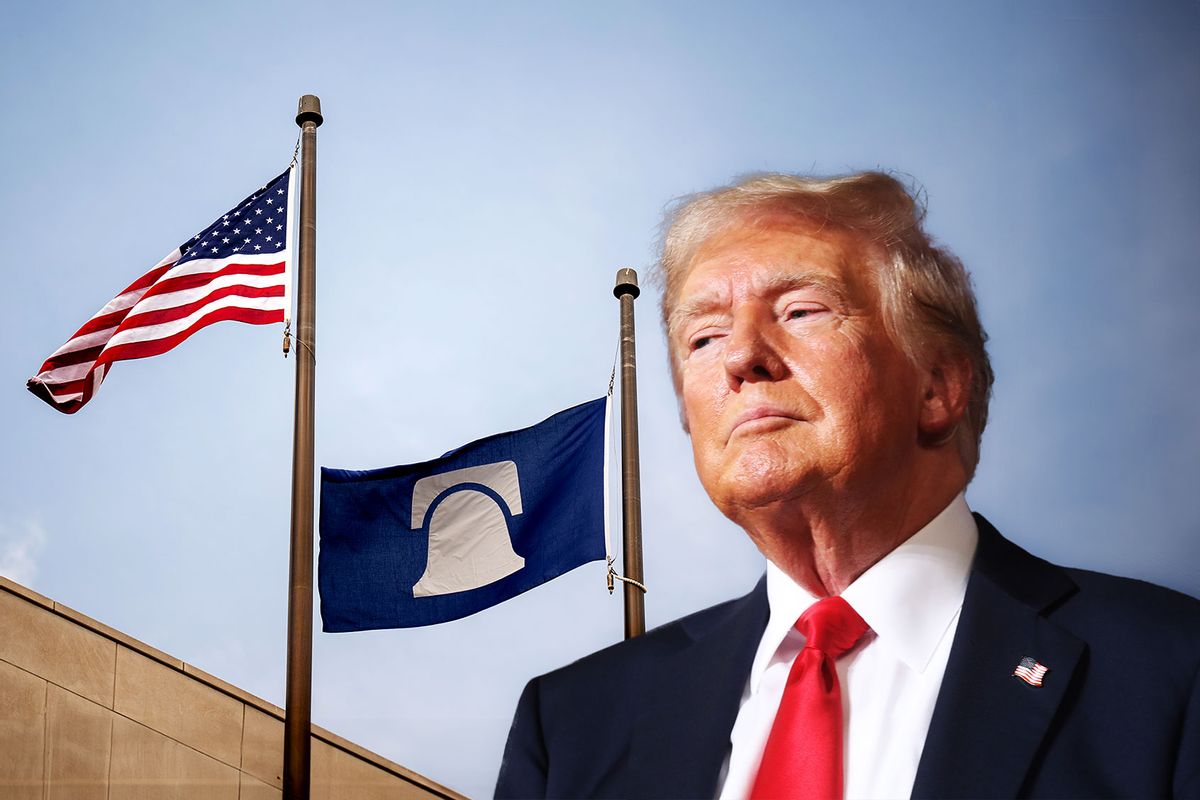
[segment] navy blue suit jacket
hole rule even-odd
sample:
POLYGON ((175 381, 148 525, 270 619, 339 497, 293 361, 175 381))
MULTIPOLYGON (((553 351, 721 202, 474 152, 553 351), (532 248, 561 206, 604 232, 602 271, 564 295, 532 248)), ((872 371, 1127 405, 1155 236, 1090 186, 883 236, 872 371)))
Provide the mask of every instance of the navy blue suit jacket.
MULTIPOLYGON (((1010 543, 979 515, 980 539, 953 645, 913 787, 913 797, 963 798, 1038 797, 1200 797, 1200 601, 1153 585, 1049 564, 1010 543), (1032 687, 1011 675, 1023 656, 1031 656, 1049 668, 1042 687, 1032 687)), ((496 791, 497 797, 712 798, 755 650, 769 614, 762 581, 749 595, 686 617, 531 681, 522 694, 507 745, 496 791)))

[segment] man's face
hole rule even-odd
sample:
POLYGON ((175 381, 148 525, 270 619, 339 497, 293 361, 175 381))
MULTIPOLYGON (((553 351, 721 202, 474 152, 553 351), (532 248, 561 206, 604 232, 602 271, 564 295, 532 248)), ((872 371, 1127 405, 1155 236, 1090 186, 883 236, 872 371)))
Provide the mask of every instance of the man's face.
POLYGON ((823 492, 872 491, 903 475, 916 448, 922 389, 917 370, 888 335, 865 251, 850 234, 834 230, 817 230, 798 218, 781 214, 748 226, 735 226, 711 238, 698 250, 672 313, 669 336, 699 477, 718 508, 736 520, 741 511, 808 494, 818 498, 823 492))

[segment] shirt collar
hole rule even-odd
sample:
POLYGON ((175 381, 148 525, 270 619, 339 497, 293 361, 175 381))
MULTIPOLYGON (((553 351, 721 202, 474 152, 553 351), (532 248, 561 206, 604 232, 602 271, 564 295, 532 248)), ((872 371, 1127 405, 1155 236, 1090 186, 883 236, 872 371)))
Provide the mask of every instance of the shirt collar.
MULTIPOLYGON (((915 672, 922 673, 960 610, 978 539, 978 530, 962 493, 928 524, 863 573, 841 594, 869 625, 878 643, 915 672)), ((817 600, 770 561, 767 565, 767 590, 771 614, 750 672, 750 689, 756 692, 763 673, 774 660, 793 658, 799 644, 780 652, 798 617, 817 600)))

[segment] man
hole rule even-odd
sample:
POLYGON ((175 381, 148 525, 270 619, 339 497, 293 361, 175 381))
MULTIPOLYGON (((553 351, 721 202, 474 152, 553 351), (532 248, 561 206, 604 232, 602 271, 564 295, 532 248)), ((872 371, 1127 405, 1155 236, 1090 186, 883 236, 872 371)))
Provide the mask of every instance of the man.
POLYGON ((881 173, 826 179, 767 174, 690 198, 669 217, 661 257, 662 309, 675 384, 700 479, 716 507, 745 530, 768 560, 767 575, 748 596, 674 622, 530 682, 520 700, 497 785, 499 797, 1200 797, 1200 602, 1148 584, 1053 566, 1019 549, 967 508, 963 494, 976 466, 993 378, 968 276, 953 255, 933 245, 921 227, 922 210, 900 183, 881 173))

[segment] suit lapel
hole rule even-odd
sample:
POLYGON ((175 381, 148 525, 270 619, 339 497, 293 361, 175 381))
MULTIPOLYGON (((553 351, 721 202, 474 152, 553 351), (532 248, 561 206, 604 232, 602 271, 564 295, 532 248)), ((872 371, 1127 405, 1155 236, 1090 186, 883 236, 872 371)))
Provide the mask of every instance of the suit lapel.
POLYGON ((713 797, 719 770, 729 748, 729 738, 756 648, 769 616, 764 577, 751 593, 732 604, 726 613, 715 619, 691 618, 682 622, 690 643, 660 661, 654 668, 665 670, 649 684, 660 688, 639 709, 630 759, 631 798, 713 797))
POLYGON ((949 660, 926 739, 913 790, 913 797, 1016 797, 1086 648, 1083 643, 1041 616, 1046 609, 1074 591, 1075 586, 1062 570, 1034 557, 1006 540, 978 514, 979 544, 949 660), (1034 687, 1013 676, 1014 667, 1027 655, 1049 668, 1040 687, 1034 687))

